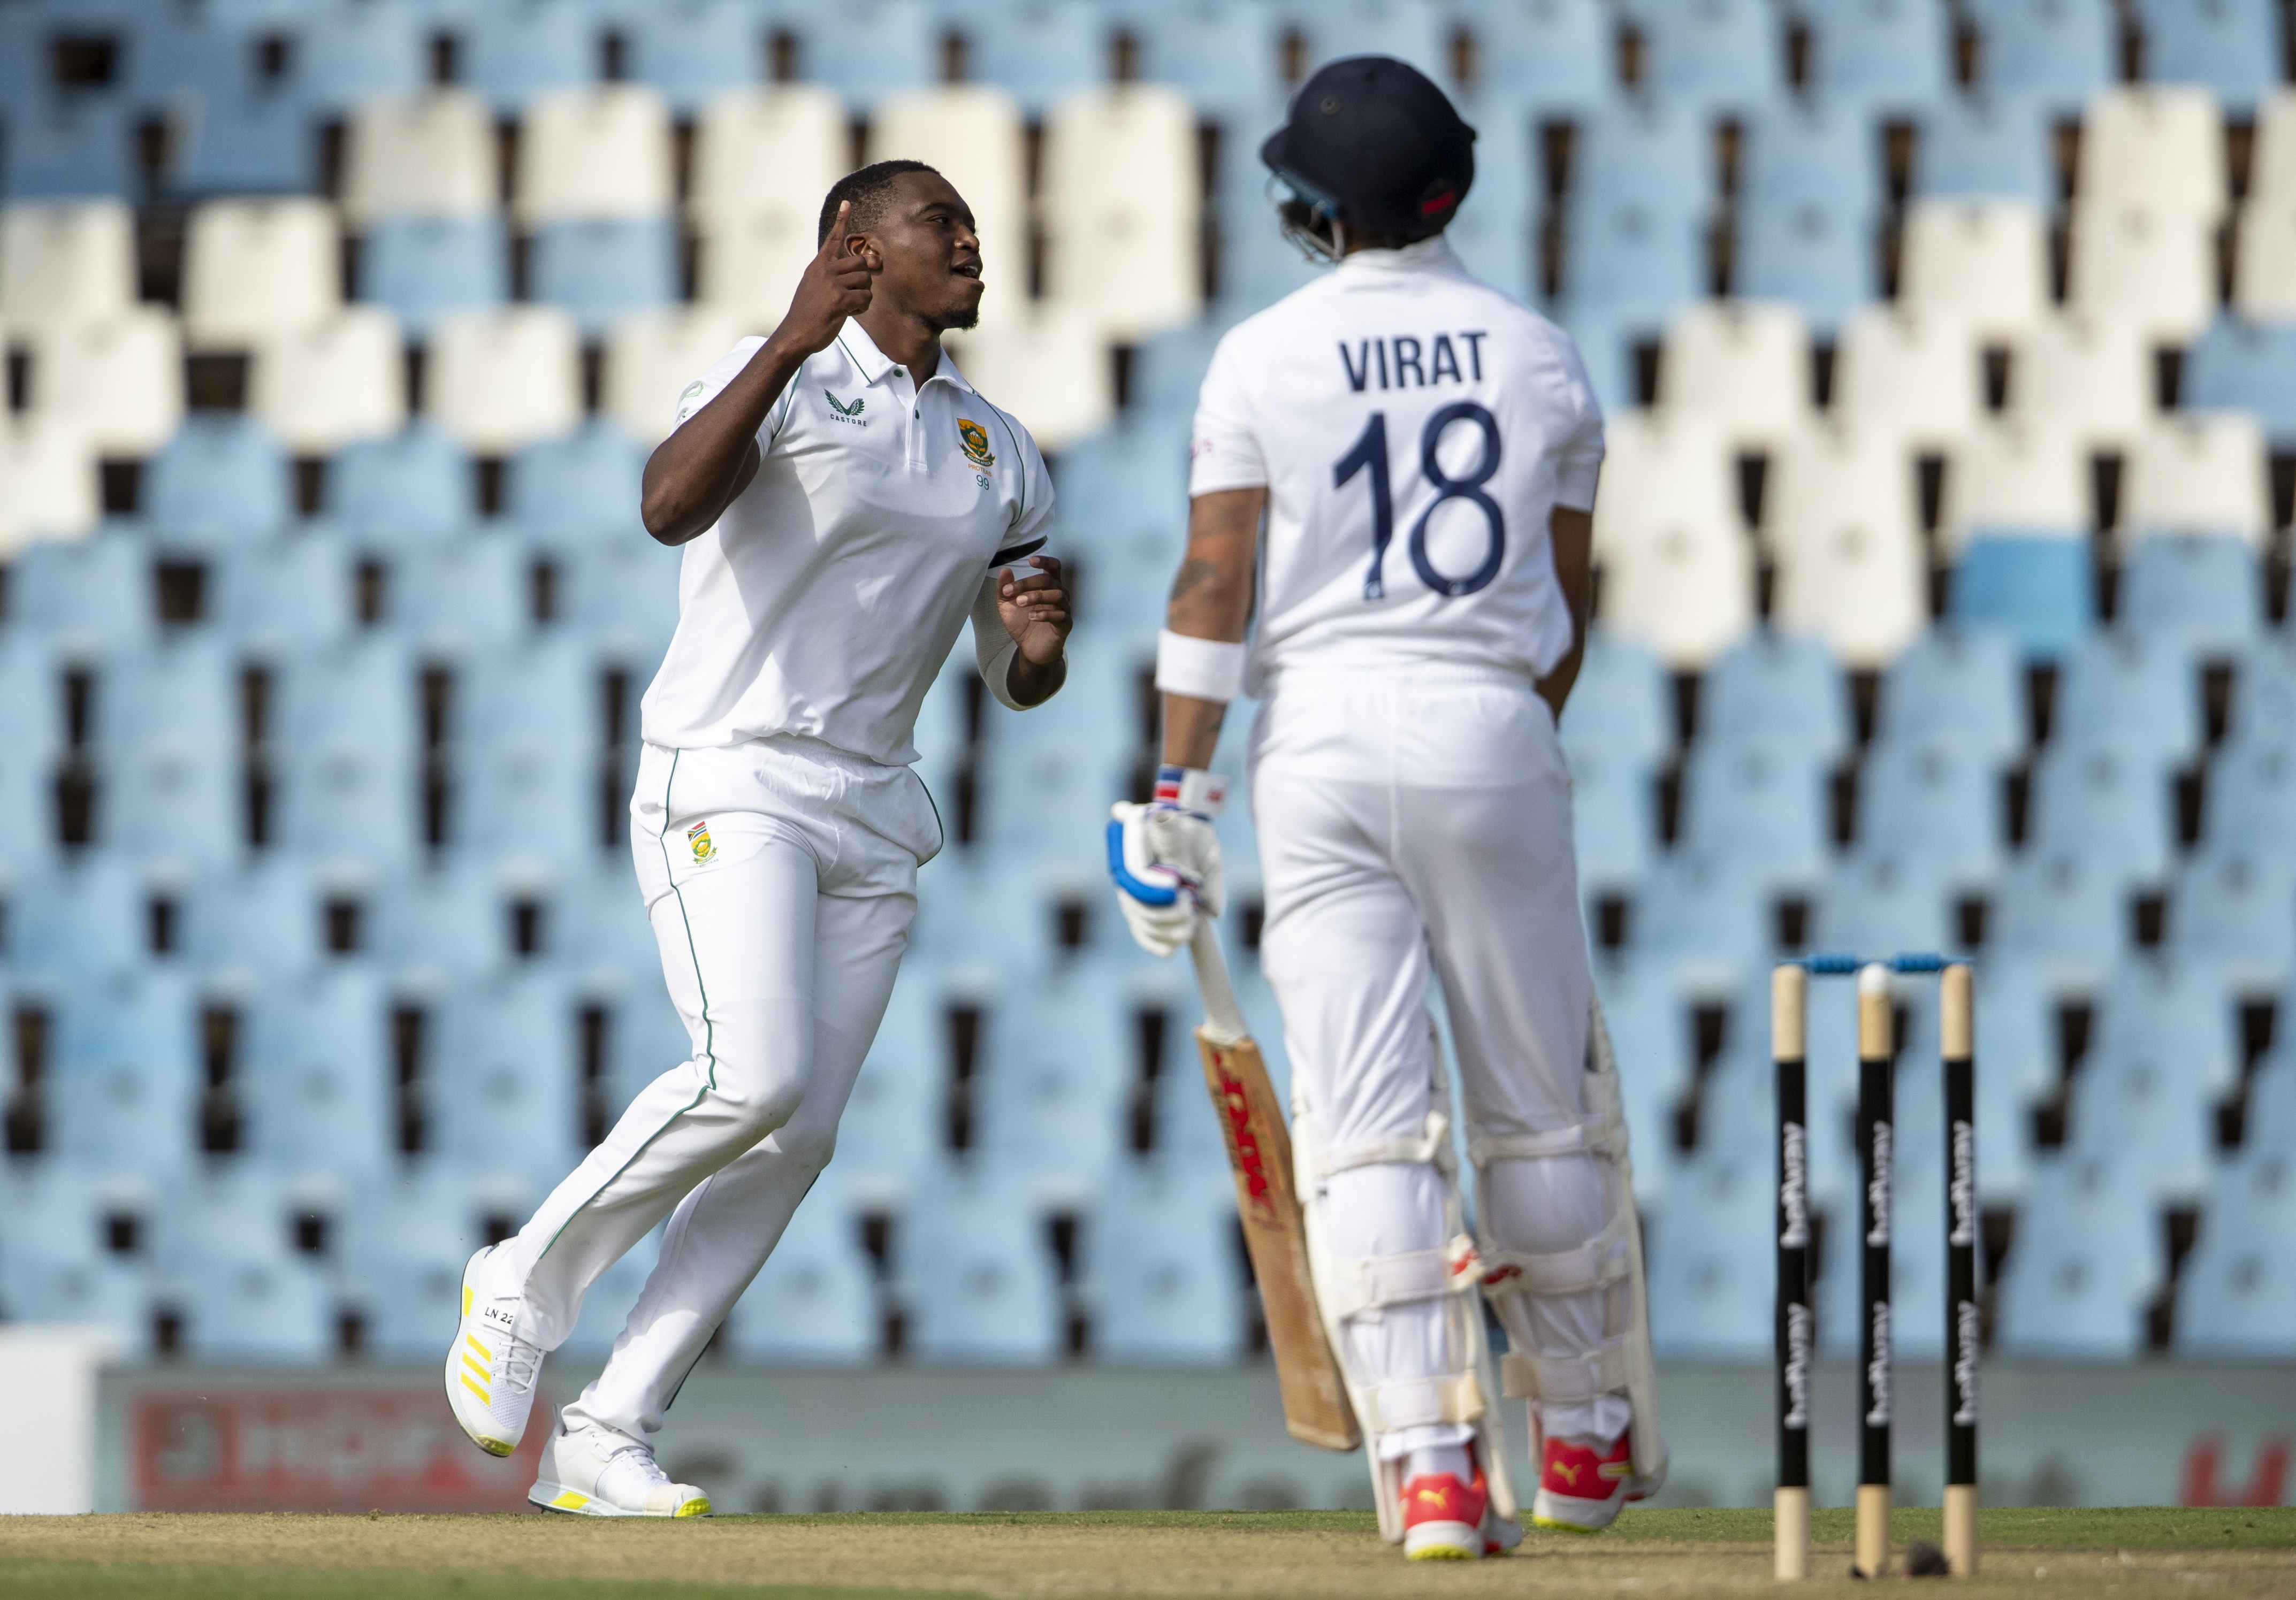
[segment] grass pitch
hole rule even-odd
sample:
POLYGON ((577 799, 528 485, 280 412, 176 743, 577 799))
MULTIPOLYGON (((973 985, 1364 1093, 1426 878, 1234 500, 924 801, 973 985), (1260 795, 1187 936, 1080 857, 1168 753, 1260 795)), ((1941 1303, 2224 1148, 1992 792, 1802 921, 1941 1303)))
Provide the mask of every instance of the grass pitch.
MULTIPOLYGON (((541 1516, 112 1515, 0 1519, 0 1592, 16 1600, 276 1600, 288 1596, 397 1598, 467 1592, 493 1600, 699 1600, 742 1590, 781 1600, 882 1600, 919 1596, 1315 1597, 1318 1600, 1414 1600, 1438 1595, 1693 1596, 1772 1589, 1767 1511, 1633 1509, 1611 1531, 1594 1537, 1532 1533, 1511 1559, 1474 1563, 1408 1563, 1379 1540, 1368 1513, 1128 1513, 735 1516, 676 1522, 541 1516)), ((2296 1509, 2000 1509, 1983 1514, 1981 1575, 1956 1593, 2033 1596, 2289 1596, 2296 1593, 2296 1509)), ((1849 1592, 1850 1512, 1817 1512, 1809 1593, 1849 1592)), ((1898 1543, 1939 1534, 1936 1510, 1900 1510, 1894 1522, 1898 1543)))

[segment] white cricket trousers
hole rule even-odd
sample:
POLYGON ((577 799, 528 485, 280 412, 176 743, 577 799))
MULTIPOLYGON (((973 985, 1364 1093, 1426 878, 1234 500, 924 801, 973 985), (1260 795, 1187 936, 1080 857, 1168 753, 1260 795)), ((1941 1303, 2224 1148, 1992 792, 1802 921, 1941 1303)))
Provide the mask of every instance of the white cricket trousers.
POLYGON ((726 749, 644 748, 631 809, 633 853, 668 985, 695 1050, 638 1093, 612 1130, 505 1246, 513 1284, 523 1280, 525 1337, 553 1350, 573 1331, 586 1289, 668 1214, 659 1259, 601 1375, 565 1412, 568 1427, 598 1424, 641 1442, 659 1427, 678 1386, 762 1264, 831 1155, 837 1123, 888 1002, 915 909, 915 869, 940 846, 940 825, 921 780, 906 767, 885 767, 808 739, 781 737, 726 749))
MULTIPOLYGON (((1431 969, 1443 987, 1471 1138, 1558 1133, 1582 1121, 1592 984, 1576 879, 1569 778, 1550 710, 1526 677, 1491 667, 1429 665, 1362 670, 1286 669, 1271 687, 1252 734, 1250 786, 1267 894, 1262 961, 1282 1013, 1295 1086, 1318 1114, 1331 1149, 1423 1137, 1433 1102, 1427 1002, 1431 969)), ((1481 1179, 1482 1248, 1551 1254, 1593 1242, 1611 1216, 1609 1164, 1582 1152, 1544 1159, 1493 1161, 1481 1179)), ((1384 1162, 1334 1171, 1309 1193, 1332 1255, 1361 1260, 1443 1247, 1447 1182, 1432 1164, 1384 1162)), ((1463 1352, 1447 1348, 1443 1302, 1420 1300, 1369 1310, 1349 1320, 1342 1359, 1369 1384, 1442 1376, 1463 1369, 1463 1352)), ((1593 1352, 1604 1336, 1603 1291, 1537 1298, 1510 1294, 1496 1302, 1512 1343, 1557 1356, 1593 1352)), ((1548 1434, 1612 1436, 1631 1414, 1622 1396, 1541 1407, 1548 1434)), ((1437 1423, 1397 1429, 1379 1440, 1382 1458, 1468 1440, 1467 1426, 1437 1423)))

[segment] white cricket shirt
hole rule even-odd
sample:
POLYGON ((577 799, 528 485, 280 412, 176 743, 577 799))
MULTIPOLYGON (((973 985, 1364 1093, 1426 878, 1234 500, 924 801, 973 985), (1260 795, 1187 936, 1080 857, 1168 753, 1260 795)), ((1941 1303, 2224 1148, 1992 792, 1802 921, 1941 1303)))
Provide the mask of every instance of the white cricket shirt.
POLYGON ((1547 525, 1554 507, 1591 510, 1603 452, 1603 417, 1573 343, 1557 326, 1469 274, 1440 236, 1398 250, 1365 251, 1229 331, 1218 347, 1201 388, 1192 444, 1191 494, 1264 486, 1269 496, 1259 621, 1247 661, 1246 690, 1257 698, 1285 666, 1397 666, 1420 661, 1470 662, 1544 674, 1570 649, 1572 627, 1554 569, 1547 525))
MULTIPOLYGON (((1026 429, 973 389, 946 354, 921 392, 850 319, 832 343, 804 362, 757 434, 762 458, 757 476, 715 526, 684 546, 678 626, 642 706, 644 739, 676 748, 721 747, 780 734, 801 735, 885 764, 911 763, 917 710, 971 611, 984 668, 1010 643, 996 610, 993 574, 1044 545, 1054 496, 1040 453, 1026 429)), ((676 421, 681 425, 737 375, 765 341, 748 338, 681 395, 676 421)), ((1001 660, 990 685, 1004 698, 1001 660)))

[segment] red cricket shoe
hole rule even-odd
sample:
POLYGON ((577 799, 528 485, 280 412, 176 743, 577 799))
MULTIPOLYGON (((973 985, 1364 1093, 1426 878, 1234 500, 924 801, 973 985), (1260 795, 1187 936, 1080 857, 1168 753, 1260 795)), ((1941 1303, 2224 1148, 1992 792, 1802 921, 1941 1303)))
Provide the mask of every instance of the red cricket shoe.
POLYGON ((1471 1486, 1449 1473, 1428 1474, 1410 1480, 1402 1489, 1406 1557, 1411 1560, 1475 1560, 1483 1555, 1485 1542, 1482 1529, 1488 1498, 1483 1474, 1479 1467, 1471 1486))
POLYGON ((1548 1437, 1545 1441, 1540 1484, 1532 1506, 1533 1524, 1545 1529, 1584 1532, 1599 1531, 1611 1524, 1626 1501, 1643 1498, 1659 1486, 1636 1473, 1630 1460, 1629 1435, 1623 1432, 1610 1442, 1548 1437))

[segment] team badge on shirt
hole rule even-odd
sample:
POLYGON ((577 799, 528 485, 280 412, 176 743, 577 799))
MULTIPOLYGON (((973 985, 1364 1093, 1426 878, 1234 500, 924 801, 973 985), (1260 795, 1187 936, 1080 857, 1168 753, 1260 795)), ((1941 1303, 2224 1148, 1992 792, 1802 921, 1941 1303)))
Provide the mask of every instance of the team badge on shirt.
POLYGON ((956 423, 964 454, 977 466, 983 469, 993 467, 996 459, 989 450, 989 440, 985 429, 972 420, 960 418, 956 423))
POLYGON ((693 825, 686 833, 693 861, 698 864, 705 863, 714 859, 717 853, 708 829, 706 820, 693 825))

